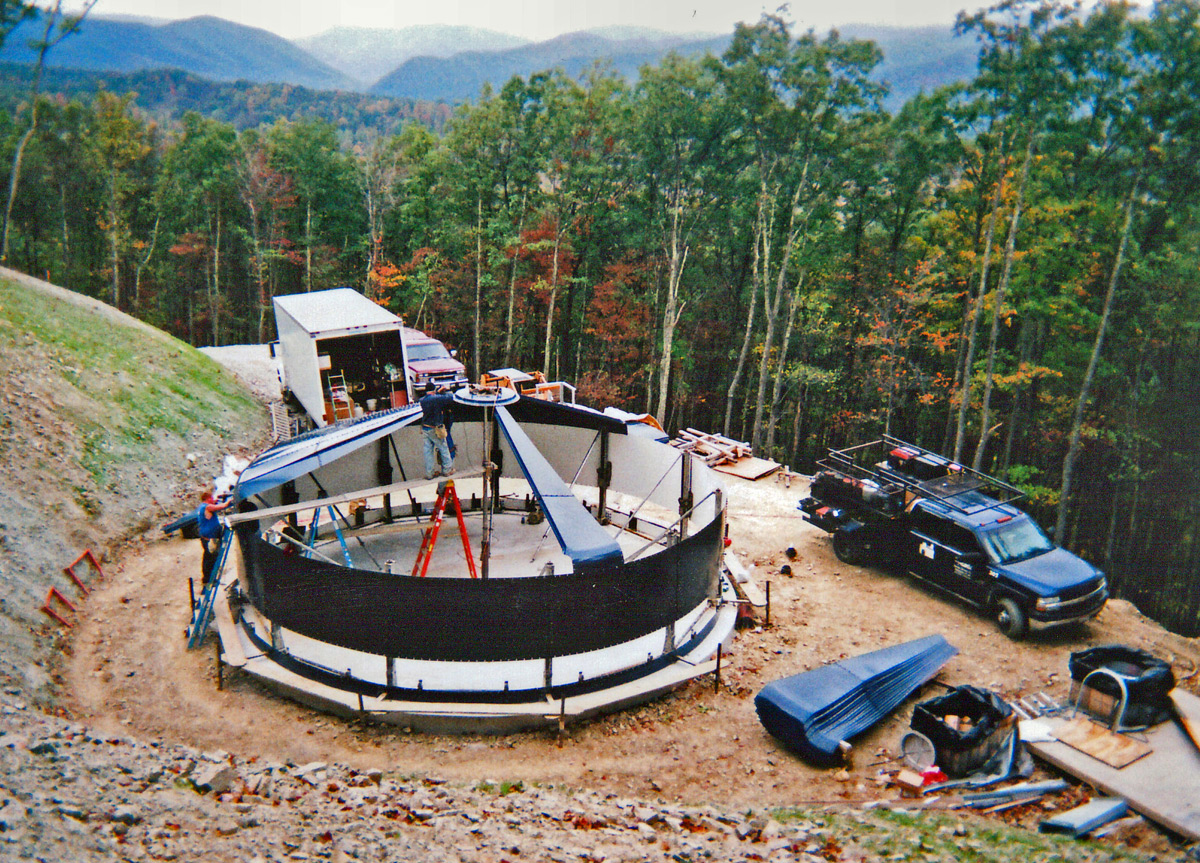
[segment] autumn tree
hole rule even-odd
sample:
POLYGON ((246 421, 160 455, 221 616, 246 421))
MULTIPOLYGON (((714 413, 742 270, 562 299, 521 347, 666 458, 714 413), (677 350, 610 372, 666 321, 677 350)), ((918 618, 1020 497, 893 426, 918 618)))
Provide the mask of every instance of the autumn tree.
POLYGON ((122 279, 125 264, 133 242, 137 211, 140 203, 150 197, 152 178, 150 162, 155 154, 155 129, 141 120, 132 107, 132 94, 121 98, 102 92, 97 99, 90 141, 92 155, 98 165, 104 188, 104 204, 98 219, 107 239, 108 251, 108 272, 110 279, 110 302, 119 309, 124 299, 122 295, 122 279))

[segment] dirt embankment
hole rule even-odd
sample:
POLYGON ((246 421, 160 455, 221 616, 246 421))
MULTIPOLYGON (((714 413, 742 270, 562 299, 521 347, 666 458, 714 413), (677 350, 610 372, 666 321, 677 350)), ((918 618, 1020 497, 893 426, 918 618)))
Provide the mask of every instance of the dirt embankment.
POLYGON ((88 548, 106 565, 120 556, 119 546, 130 537, 150 535, 169 513, 189 505, 218 470, 222 456, 230 450, 257 452, 265 438, 266 416, 261 403, 251 399, 228 371, 177 340, 98 301, 0 267, 0 507, 0 679, 39 700, 47 695, 46 657, 54 626, 40 608, 52 586, 73 602, 80 593, 61 570, 88 548))

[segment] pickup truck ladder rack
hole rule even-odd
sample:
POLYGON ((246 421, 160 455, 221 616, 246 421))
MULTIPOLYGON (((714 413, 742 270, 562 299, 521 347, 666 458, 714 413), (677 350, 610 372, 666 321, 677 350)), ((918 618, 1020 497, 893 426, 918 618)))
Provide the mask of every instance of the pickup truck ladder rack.
POLYGON ((951 461, 936 453, 886 434, 881 439, 838 450, 831 449, 827 458, 817 462, 819 467, 859 480, 870 480, 885 492, 904 492, 935 500, 961 513, 975 513, 1012 503, 1026 496, 1022 490, 999 479, 951 461), (925 457, 948 466, 946 475, 923 480, 880 465, 897 448, 915 453, 915 458, 925 457), (961 500, 962 496, 975 490, 995 501, 986 505, 974 500, 970 503, 961 500))

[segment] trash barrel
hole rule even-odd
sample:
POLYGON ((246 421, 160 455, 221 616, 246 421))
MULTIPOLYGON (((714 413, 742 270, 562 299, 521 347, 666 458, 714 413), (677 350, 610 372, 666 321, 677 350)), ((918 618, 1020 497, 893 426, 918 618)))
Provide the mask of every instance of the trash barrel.
POLYGON ((1109 644, 1074 652, 1070 655, 1068 665, 1072 681, 1070 699, 1088 713, 1105 721, 1116 720, 1121 728, 1131 729, 1148 727, 1170 719, 1172 708, 1169 694, 1175 685, 1175 679, 1170 665, 1147 651, 1121 644, 1109 644), (1128 698, 1123 717, 1113 717, 1121 696, 1120 685, 1112 675, 1119 677, 1125 686, 1128 698), (1104 668, 1109 674, 1091 674, 1104 668), (1082 686, 1084 678, 1088 678, 1087 687, 1082 686))
POLYGON ((928 737, 935 749, 937 766, 949 777, 963 777, 975 772, 982 767, 1007 744, 1010 735, 1017 732, 1012 707, 996 694, 984 689, 968 685, 958 687, 941 696, 915 705, 911 724, 912 729, 928 737))

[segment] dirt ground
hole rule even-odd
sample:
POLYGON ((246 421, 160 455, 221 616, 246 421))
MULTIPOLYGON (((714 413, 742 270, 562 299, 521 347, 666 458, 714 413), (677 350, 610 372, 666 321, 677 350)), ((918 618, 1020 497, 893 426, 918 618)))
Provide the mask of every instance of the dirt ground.
MULTIPOLYGON (((228 673, 223 691, 216 690, 214 645, 189 653, 183 637, 188 618, 188 575, 199 570, 199 542, 158 538, 156 529, 113 566, 84 609, 59 675, 68 713, 102 730, 153 737, 275 761, 331 761, 471 783, 483 780, 544 783, 689 804, 716 803, 757 810, 808 803, 866 801, 895 795, 882 785, 881 771, 897 769, 896 757, 915 702, 943 691, 931 682, 885 722, 858 739, 851 770, 815 770, 779 746, 758 723, 752 698, 765 683, 827 662, 933 633, 941 633, 961 651, 938 677, 944 684, 979 684, 1009 697, 1041 691, 1064 701, 1069 683, 1068 654, 1087 645, 1117 642, 1145 648, 1173 662, 1182 684, 1196 687, 1200 643, 1165 632, 1125 602, 1113 601, 1094 622, 1012 643, 989 620, 902 577, 838 563, 825 534, 801 521, 795 505, 805 491, 798 480, 790 488, 769 478, 756 483, 728 477, 730 530, 734 551, 753 568, 760 588, 770 584, 770 619, 739 630, 724 663, 719 691, 709 676, 646 706, 570 726, 564 740, 548 730, 501 737, 420 735, 392 726, 349 721, 313 712, 269 692, 242 674, 228 673), (789 546, 797 550, 790 578, 779 573, 789 546)), ((1148 848, 1165 840, 1148 827, 1132 841, 1148 848)))

